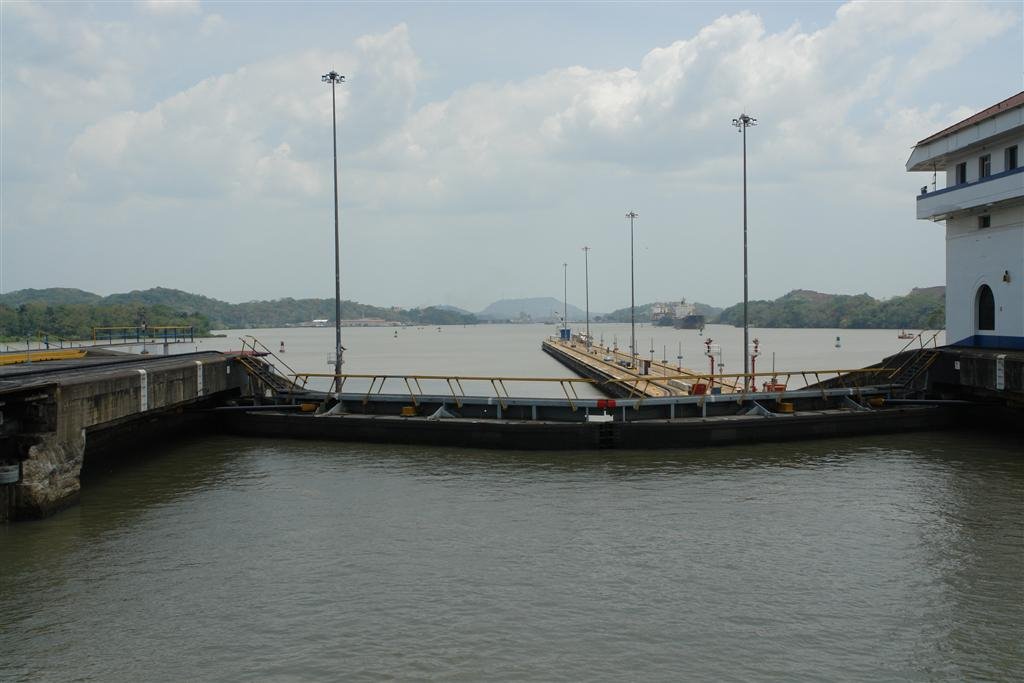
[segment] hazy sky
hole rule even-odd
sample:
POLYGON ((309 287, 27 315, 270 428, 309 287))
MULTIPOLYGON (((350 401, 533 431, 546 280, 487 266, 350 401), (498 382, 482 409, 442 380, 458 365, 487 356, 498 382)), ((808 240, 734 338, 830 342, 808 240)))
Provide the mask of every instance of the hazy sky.
POLYGON ((334 67, 348 78, 338 92, 343 297, 380 305, 453 304, 476 311, 497 298, 562 295, 562 262, 569 262, 569 301, 583 306, 583 245, 590 245, 591 309, 602 312, 629 304, 629 210, 636 210, 636 302, 678 297, 724 306, 742 299, 741 139, 730 121, 744 109, 760 121, 748 134, 751 298, 774 298, 794 288, 888 296, 944 281, 943 226, 915 219, 915 194, 931 177, 903 171, 913 143, 940 128, 1024 89, 1022 3, 507 3, 2 3, 2 290, 75 286, 103 294, 162 285, 231 300, 334 295, 330 89, 319 77, 334 67))

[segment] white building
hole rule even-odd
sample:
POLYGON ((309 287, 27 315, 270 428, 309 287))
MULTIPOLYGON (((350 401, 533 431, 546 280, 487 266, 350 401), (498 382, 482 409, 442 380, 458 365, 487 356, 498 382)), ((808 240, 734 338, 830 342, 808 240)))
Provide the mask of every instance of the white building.
POLYGON ((1024 165, 1024 91, 918 142, 906 165, 908 171, 926 171, 934 174, 932 182, 922 188, 917 198, 917 218, 946 223, 946 337, 951 345, 1024 350, 1024 165), (938 187, 935 178, 945 177, 945 187, 938 187))

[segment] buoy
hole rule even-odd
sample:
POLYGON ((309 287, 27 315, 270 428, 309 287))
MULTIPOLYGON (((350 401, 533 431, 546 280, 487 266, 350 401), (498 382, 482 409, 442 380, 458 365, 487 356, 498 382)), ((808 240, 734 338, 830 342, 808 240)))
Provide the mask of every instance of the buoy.
POLYGON ((835 348, 841 348, 841 341, 839 336, 837 336, 836 339, 835 344, 835 348))
POLYGON ((394 338, 398 338, 398 332, 397 329, 394 333, 394 338))
POLYGON ((285 345, 284 341, 282 341, 280 342, 279 353, 284 353, 285 351, 285 345))

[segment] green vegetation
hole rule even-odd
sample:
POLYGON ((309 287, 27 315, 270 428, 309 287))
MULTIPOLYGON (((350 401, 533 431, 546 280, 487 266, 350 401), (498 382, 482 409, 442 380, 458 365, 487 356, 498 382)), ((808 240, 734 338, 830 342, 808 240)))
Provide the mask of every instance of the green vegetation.
MULTIPOLYGON (((783 328, 828 328, 939 329, 944 326, 944 287, 914 288, 908 295, 879 301, 866 294, 854 295, 833 295, 804 290, 795 290, 773 301, 749 301, 749 324, 754 327, 783 328)), ((743 307, 741 303, 725 309, 716 322, 739 326, 743 324, 743 307)))
MULTIPOLYGON (((22 290, 0 295, 0 339, 22 339, 46 334, 63 338, 91 338, 93 327, 140 325, 194 325, 199 335, 213 329, 278 327, 334 317, 334 299, 285 299, 234 304, 173 289, 160 288, 116 294, 105 297, 75 289, 54 288, 38 290, 22 290)), ((412 324, 436 325, 477 323, 475 316, 454 310, 434 307, 408 309, 375 307, 350 301, 342 301, 342 319, 375 318, 412 324)))
MULTIPOLYGON (((333 321, 334 299, 284 299, 234 304, 173 289, 159 288, 111 295, 106 297, 75 289, 20 290, 0 296, 0 339, 17 340, 44 335, 63 338, 90 338, 94 327, 146 325, 193 325, 199 335, 214 329, 277 327, 324 319, 333 321)), ((937 329, 944 325, 944 287, 913 289, 908 295, 881 301, 866 295, 833 295, 798 289, 774 301, 750 301, 750 325, 758 327, 937 329)), ((342 301, 342 319, 374 318, 417 325, 474 324, 479 321, 474 315, 449 307, 387 308, 342 301)), ((742 304, 723 310, 697 303, 696 310, 711 322, 742 325, 742 304)), ((624 308, 594 319, 609 322, 630 322, 630 308, 624 308)), ((649 321, 653 302, 637 307, 637 320, 649 321)))
POLYGON ((95 327, 133 326, 145 324, 149 326, 177 325, 194 327, 197 335, 208 334, 210 327, 209 321, 205 316, 176 310, 171 307, 160 305, 124 304, 104 305, 77 303, 51 305, 43 302, 34 301, 12 306, 0 303, 0 341, 18 341, 48 336, 55 341, 59 339, 82 339, 91 338, 95 327))

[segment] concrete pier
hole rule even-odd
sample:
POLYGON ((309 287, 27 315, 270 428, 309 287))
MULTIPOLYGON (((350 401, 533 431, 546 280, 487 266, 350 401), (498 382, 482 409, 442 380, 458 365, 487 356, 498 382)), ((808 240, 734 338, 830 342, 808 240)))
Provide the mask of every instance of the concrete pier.
POLYGON ((249 384, 248 374, 235 368, 233 357, 211 352, 155 357, 89 352, 84 358, 0 366, 0 468, 18 468, 16 483, 0 484, 0 520, 44 517, 77 500, 80 487, 79 479, 85 457, 96 450, 90 444, 110 442, 112 431, 144 440, 149 430, 159 426, 162 419, 178 415, 184 407, 216 402, 238 393, 249 384))
MULTIPOLYGON (((566 340, 552 338, 542 341, 542 350, 579 375, 599 381, 601 390, 615 397, 640 396, 654 398, 690 395, 693 385, 703 383, 706 387, 710 382, 709 372, 701 373, 694 370, 638 357, 638 367, 632 367, 632 360, 628 354, 613 348, 593 344, 588 346, 577 338, 566 340)), ((712 387, 721 393, 732 393, 737 389, 733 378, 716 380, 712 387)))

